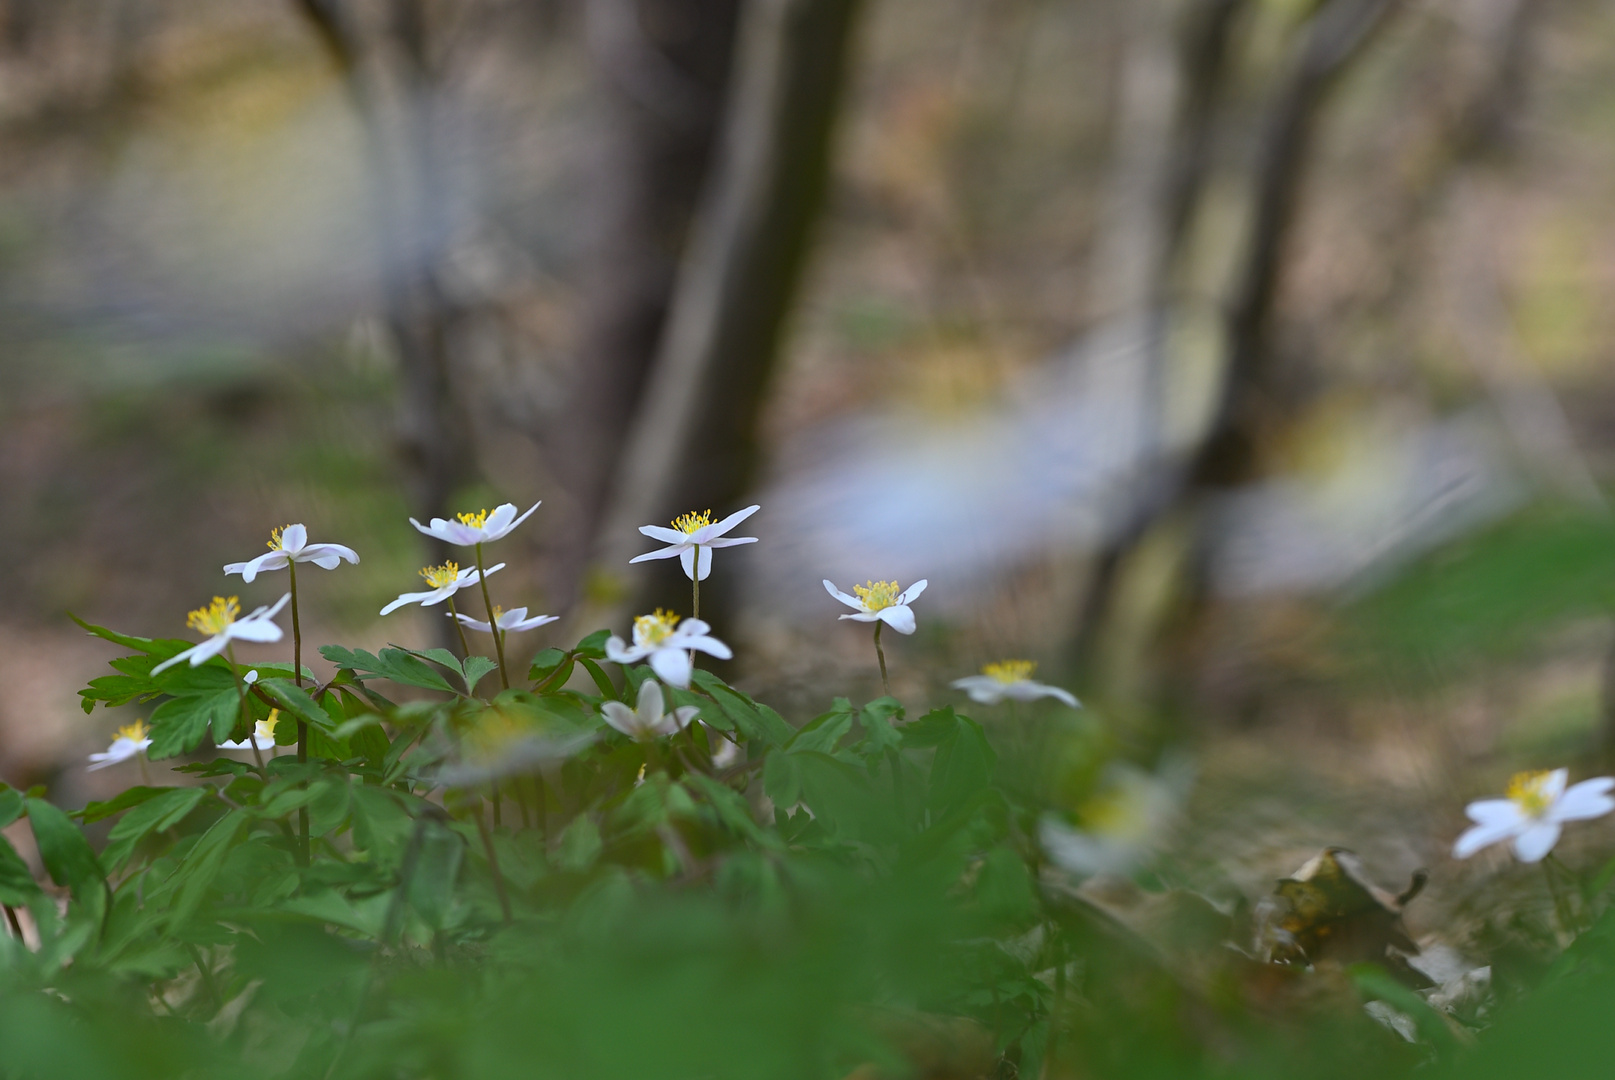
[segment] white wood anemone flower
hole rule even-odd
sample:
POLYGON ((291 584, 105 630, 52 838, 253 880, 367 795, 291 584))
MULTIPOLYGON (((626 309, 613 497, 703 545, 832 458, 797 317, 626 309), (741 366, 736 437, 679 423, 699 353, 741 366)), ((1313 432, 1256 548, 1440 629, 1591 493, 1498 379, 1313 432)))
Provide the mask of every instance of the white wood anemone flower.
POLYGON ((726 644, 709 635, 710 627, 705 621, 693 618, 681 621, 678 615, 658 609, 653 614, 638 616, 634 621, 632 646, 613 634, 606 642, 606 655, 612 662, 626 665, 645 660, 663 681, 682 690, 689 687, 692 671, 690 651, 700 651, 721 659, 732 658, 732 651, 726 644))
POLYGON ((283 632, 272 620, 291 598, 288 591, 272 606, 261 606, 244 617, 239 617, 240 607, 238 597, 214 597, 209 606, 188 612, 187 624, 191 629, 210 635, 206 640, 181 652, 152 668, 153 675, 188 658, 191 666, 195 667, 220 654, 236 640, 258 643, 270 643, 282 640, 283 632))
POLYGON ((651 525, 639 527, 640 533, 670 546, 632 558, 630 564, 678 556, 684 572, 691 580, 706 580, 710 574, 713 549, 756 543, 757 537, 728 537, 724 534, 759 510, 761 506, 754 504, 715 523, 711 521, 711 511, 691 512, 674 519, 671 528, 651 525))
POLYGON ((637 710, 617 701, 607 701, 601 704, 602 715, 608 724, 622 733, 637 740, 647 741, 662 735, 672 734, 685 728, 701 710, 693 705, 678 707, 670 713, 664 712, 664 695, 660 685, 655 679, 645 679, 638 690, 637 710))
POLYGON ((503 504, 491 511, 485 510, 457 514, 454 520, 433 517, 429 525, 423 525, 412 517, 408 520, 418 530, 424 534, 457 546, 473 546, 494 541, 506 536, 524 521, 542 504, 540 500, 518 517, 516 505, 509 503, 503 504))
POLYGON ((1598 818, 1615 810, 1615 799, 1608 794, 1615 785, 1615 777, 1595 777, 1567 787, 1568 769, 1517 773, 1510 781, 1504 797, 1472 801, 1466 808, 1466 815, 1476 824, 1460 836, 1453 848, 1454 857, 1466 858, 1495 843, 1512 839, 1514 853, 1519 862, 1532 863, 1542 860, 1557 844, 1565 822, 1598 818))
MULTIPOLYGON (((507 611, 495 604, 494 609, 495 621, 502 633, 520 632, 534 629, 559 620, 559 616, 540 615, 527 618, 527 607, 516 607, 507 611)), ((490 623, 485 620, 478 620, 463 613, 454 613, 452 617, 456 618, 463 626, 486 633, 490 631, 490 623)))
POLYGON ((138 720, 131 724, 118 728, 113 741, 106 752, 90 754, 88 771, 94 771, 108 767, 136 756, 151 745, 150 728, 142 721, 138 720))
MULTIPOLYGON (((380 615, 387 615, 403 606, 415 603, 425 606, 435 605, 449 598, 462 589, 478 584, 484 575, 473 567, 462 569, 452 560, 440 566, 423 567, 419 572, 421 576, 432 588, 428 590, 401 594, 380 611, 380 615)), ((487 569, 486 575, 490 575, 502 569, 507 564, 499 563, 487 569)))
POLYGON ((279 718, 279 709, 272 709, 267 719, 256 721, 254 732, 248 739, 224 741, 218 744, 220 750, 273 750, 275 746, 275 731, 279 718))
POLYGON ((900 593, 896 581, 869 581, 862 585, 853 585, 853 595, 845 594, 826 578, 822 583, 831 596, 855 610, 854 614, 842 614, 839 619, 866 622, 881 622, 906 635, 913 634, 916 629, 915 616, 909 604, 921 595, 928 585, 928 579, 922 579, 900 593))
POLYGON ((1147 859, 1175 822, 1192 780, 1192 769, 1187 762, 1168 761, 1156 775, 1131 765, 1113 764, 1108 769, 1105 785, 1079 809, 1080 828, 1053 814, 1045 814, 1039 822, 1039 840, 1051 862, 1074 875, 1127 874, 1147 859))
POLYGON ((273 530, 268 545, 269 551, 250 560, 224 565, 224 574, 241 574, 244 582, 251 583, 260 572, 286 568, 291 562, 310 563, 327 570, 335 569, 343 560, 355 565, 360 561, 356 551, 343 545, 324 543, 308 543, 306 527, 301 523, 287 525, 273 530))
POLYGON ((966 692, 971 699, 982 704, 996 704, 1005 700, 1028 701, 1052 697, 1073 708, 1081 707, 1078 699, 1068 691, 1058 687, 1033 681, 1030 676, 1037 670, 1035 662, 1023 660, 1010 660, 984 665, 982 674, 957 679, 950 685, 966 692))

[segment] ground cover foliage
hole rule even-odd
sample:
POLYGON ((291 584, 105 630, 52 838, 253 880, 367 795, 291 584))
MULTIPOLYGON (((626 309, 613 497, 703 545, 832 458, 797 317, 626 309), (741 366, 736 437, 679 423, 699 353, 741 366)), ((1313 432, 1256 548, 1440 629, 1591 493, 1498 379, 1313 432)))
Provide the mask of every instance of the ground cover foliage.
MULTIPOLYGON (((677 672, 685 653, 638 665, 604 629, 513 672, 496 659, 435 649, 320 647, 324 665, 236 664, 226 645, 134 636, 82 623, 123 653, 81 693, 85 708, 149 706, 149 726, 119 733, 141 752, 141 782, 69 814, 37 790, 0 789, 0 827, 27 823, 45 871, 38 880, 15 847, 0 836, 0 898, 14 932, 0 939, 0 1078, 276 1077, 1243 1077, 1604 1075, 1615 994, 1615 915, 1604 899, 1615 865, 1586 873, 1547 863, 1555 910, 1497 913, 1491 967, 1433 976, 1400 921, 1424 880, 1387 888, 1350 852, 1328 848, 1263 897, 1209 897, 1175 885, 1172 869, 1148 857, 1149 833, 1173 787, 1171 762, 1151 773, 1123 763, 1100 721, 1051 697, 912 714, 890 695, 864 703, 831 696, 820 716, 788 719, 707 671, 677 672), (660 673, 667 715, 641 694, 660 673)), ((192 617, 207 634, 254 623, 220 600, 192 617)), ((299 559, 277 529, 275 570, 299 559)))

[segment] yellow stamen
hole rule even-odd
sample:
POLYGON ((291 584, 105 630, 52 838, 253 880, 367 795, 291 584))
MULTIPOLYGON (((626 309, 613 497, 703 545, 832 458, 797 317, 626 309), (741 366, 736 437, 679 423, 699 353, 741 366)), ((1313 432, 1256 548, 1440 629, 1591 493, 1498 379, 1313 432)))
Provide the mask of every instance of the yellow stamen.
POLYGON ((456 562, 449 561, 440 566, 430 566, 422 568, 419 572, 425 581, 435 589, 447 587, 455 582, 458 578, 460 568, 456 562))
POLYGON ((115 734, 115 738, 123 738, 137 743, 143 741, 150 734, 150 729, 141 719, 130 724, 118 728, 115 734))
POLYGON ((711 517, 712 510, 708 509, 700 512, 692 511, 680 516, 671 522, 673 528, 687 535, 692 533, 701 528, 712 524, 711 517))
POLYGON ((282 550, 282 535, 285 529, 290 525, 275 528, 272 530, 271 537, 267 545, 269 549, 275 551, 282 550))
POLYGON ((671 612, 658 608, 653 614, 636 617, 634 621, 634 642, 639 645, 658 645, 672 634, 681 617, 671 612))
POLYGON ((487 509, 469 513, 463 512, 456 515, 457 519, 463 524, 475 528, 483 528, 490 513, 487 509))
POLYGON ((1011 684, 1029 679, 1036 669, 1036 662, 1021 660, 1008 660, 985 665, 982 670, 984 675, 1004 684, 1011 684))
POLYGON ((1551 804, 1551 797, 1546 790, 1547 783, 1552 774, 1550 771, 1527 771, 1515 774, 1511 779, 1505 793, 1507 798, 1514 802, 1527 816, 1538 817, 1547 810, 1551 804))
POLYGON ((278 722, 279 709, 272 709, 266 720, 257 721, 255 725, 255 737, 260 738, 273 739, 276 726, 278 722))
POLYGON ((215 596, 208 606, 188 612, 187 627, 209 635, 217 635, 235 622, 240 613, 238 597, 232 596, 227 598, 215 596))
POLYGON ((899 589, 896 581, 881 582, 877 581, 869 581, 864 585, 853 585, 853 592, 861 600, 868 611, 876 612, 896 605, 899 589))

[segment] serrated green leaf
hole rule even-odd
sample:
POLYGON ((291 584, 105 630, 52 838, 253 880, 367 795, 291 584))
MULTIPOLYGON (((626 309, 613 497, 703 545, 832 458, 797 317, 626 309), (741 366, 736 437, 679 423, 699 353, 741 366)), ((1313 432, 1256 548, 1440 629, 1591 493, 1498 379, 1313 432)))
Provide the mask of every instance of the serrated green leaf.
MULTIPOLYGON (((532 658, 528 674, 529 680, 537 687, 552 679, 558 670, 572 658, 570 653, 554 647, 543 650, 532 658)), ((564 685, 565 680, 561 679, 555 685, 564 685)))
POLYGON ((498 668, 497 661, 481 656, 471 656, 466 658, 463 665, 465 679, 467 686, 467 691, 474 694, 477 686, 483 678, 498 668))
POLYGON ((212 825, 189 851, 174 874, 180 883, 173 902, 172 917, 174 925, 183 924, 197 909, 216 879, 230 851, 249 823, 246 813, 239 809, 232 809, 212 825))
POLYGON ((27 865, 4 836, 0 836, 0 903, 15 906, 25 906, 41 895, 42 889, 34 879, 27 865))
POLYGON ((730 687, 714 674, 698 668, 693 674, 693 683, 714 700, 733 723, 740 734, 747 739, 758 739, 773 747, 786 746, 796 732, 773 710, 758 706, 749 697, 730 687))
POLYGON ((103 858, 108 867, 114 869, 123 865, 146 836, 176 826, 211 794, 211 788, 204 786, 162 789, 160 793, 130 810, 110 831, 103 858))
POLYGON ((266 694, 289 716, 308 724, 312 728, 330 734, 338 725, 324 708, 314 702, 303 688, 297 686, 292 680, 284 678, 261 679, 256 685, 266 694))
POLYGON ((124 791, 110 800, 89 802, 76 816, 85 824, 89 824, 138 805, 165 793, 177 789, 171 786, 163 787, 135 786, 124 791))
POLYGON ((195 750, 211 726, 228 731, 234 726, 240 706, 239 694, 232 688, 209 693, 176 697, 157 706, 150 718, 152 744, 146 751, 150 759, 159 760, 195 750))
POLYGON ((24 794, 0 782, 0 829, 5 828, 21 817, 25 809, 24 794))

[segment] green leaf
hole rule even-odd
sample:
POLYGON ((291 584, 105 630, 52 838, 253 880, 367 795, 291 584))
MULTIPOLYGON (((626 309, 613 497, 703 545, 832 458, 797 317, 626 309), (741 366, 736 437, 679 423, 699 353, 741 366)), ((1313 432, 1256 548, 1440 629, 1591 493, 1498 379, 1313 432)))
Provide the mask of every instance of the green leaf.
POLYGON ((832 710, 821 715, 797 731, 786 747, 791 751, 813 751, 829 754, 833 753, 838 742, 850 730, 853 719, 853 710, 847 699, 837 698, 832 710))
POLYGON ((567 665, 566 672, 570 673, 571 654, 558 648, 548 648, 537 654, 532 660, 528 675, 530 681, 537 687, 552 680, 556 686, 564 685, 565 680, 564 676, 554 680, 551 679, 563 665, 567 665))
POLYGON ((944 812, 958 807, 973 798, 990 784, 997 758, 979 724, 961 716, 952 732, 937 747, 930 778, 929 805, 935 810, 944 812))
POLYGON ((212 825, 189 851, 173 875, 180 883, 172 906, 172 918, 175 925, 184 923, 197 909, 216 879, 230 851, 249 823, 246 813, 239 809, 232 809, 212 825))
POLYGON ((742 736, 748 739, 759 739, 771 746, 782 747, 789 743, 796 732, 772 710, 758 705, 745 695, 730 687, 714 674, 698 668, 693 675, 693 683, 716 702, 742 736))
POLYGON ((130 810, 110 831, 107 845, 103 851, 103 859, 109 868, 119 868, 127 861, 141 841, 150 834, 171 828, 178 824, 205 799, 212 794, 212 788, 205 786, 157 789, 161 792, 130 810))
POLYGON ((277 706, 290 716, 328 734, 333 733, 338 725, 324 709, 313 701, 305 690, 297 686, 292 680, 283 678, 261 679, 257 686, 275 702, 277 706))
POLYGON ((76 815, 84 824, 89 824, 143 803, 155 797, 177 789, 170 786, 161 787, 135 786, 106 801, 92 801, 76 815))
POLYGON ((158 760, 190 752, 197 747, 212 725, 215 730, 229 730, 234 726, 240 706, 239 696, 233 688, 204 694, 197 694, 174 698, 157 706, 150 716, 152 745, 147 750, 149 759, 158 760))
POLYGON ((581 640, 573 651, 578 656, 596 660, 606 659, 605 644, 612 632, 607 629, 600 629, 588 635, 581 640))
POLYGON ((902 746, 906 749, 924 749, 937 747, 946 740, 954 736, 961 721, 950 706, 934 710, 919 720, 905 725, 901 732, 902 746))
POLYGON ((25 806, 23 794, 3 783, 0 783, 0 829, 4 828, 20 818, 24 812, 25 806))
POLYGON ((583 657, 580 661, 604 697, 609 700, 616 700, 618 695, 617 689, 610 679, 594 660, 583 657))
POLYGON ((42 889, 34 879, 26 864, 4 836, 0 836, 0 903, 16 906, 25 906, 42 895, 42 889))
POLYGON ((97 701, 104 702, 107 707, 116 707, 135 701, 148 700, 161 692, 147 677, 124 675, 110 675, 92 679, 86 688, 79 691, 83 711, 87 714, 92 712, 97 701))
POLYGON ((599 827, 588 814, 581 814, 571 822, 561 836, 556 857, 557 863, 562 869, 580 871, 588 869, 599 855, 603 847, 599 827))
POLYGON ((70 889, 75 899, 83 902, 88 896, 101 894, 105 887, 105 877, 93 851, 81 832, 63 811, 42 799, 30 798, 27 802, 28 815, 43 864, 55 883, 70 889))
POLYGON ((321 655, 333 664, 356 672, 376 675, 401 684, 448 693, 458 693, 442 675, 426 662, 406 651, 394 648, 383 649, 378 657, 364 650, 350 650, 329 644, 320 649, 321 655))
POLYGON ((865 732, 864 751, 871 755, 880 753, 889 748, 899 748, 903 739, 889 721, 894 717, 901 719, 904 711, 900 703, 890 697, 882 697, 866 705, 859 713, 859 721, 865 732))
POLYGON ((486 657, 480 656, 469 656, 464 662, 464 675, 468 692, 474 694, 477 686, 483 678, 498 667, 497 662, 486 657))

